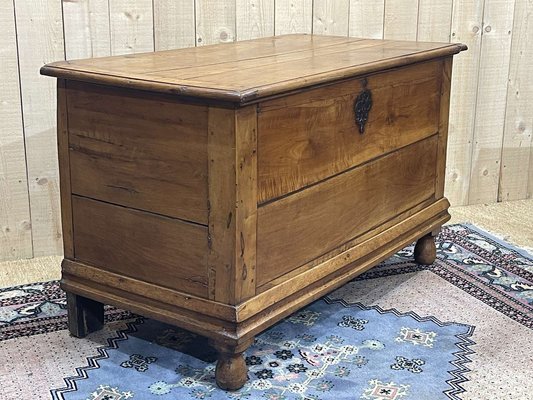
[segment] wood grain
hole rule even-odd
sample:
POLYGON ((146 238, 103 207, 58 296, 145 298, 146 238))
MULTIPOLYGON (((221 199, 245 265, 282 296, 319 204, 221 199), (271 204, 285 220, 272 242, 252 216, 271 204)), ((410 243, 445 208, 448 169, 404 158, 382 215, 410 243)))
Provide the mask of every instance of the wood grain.
POLYGON ((356 37, 379 39, 383 39, 384 25, 384 16, 385 0, 350 0, 349 31, 349 36, 356 37))
POLYGON ((460 44, 436 44, 421 42, 359 40, 335 37, 299 35, 295 37, 259 39, 251 41, 245 41, 220 47, 209 46, 192 49, 178 50, 161 53, 148 53, 134 56, 81 60, 65 63, 56 63, 42 67, 42 73, 59 77, 167 93, 177 95, 238 103, 244 105, 268 96, 277 95, 329 82, 454 54, 466 48, 460 44), (312 51, 305 57, 299 57, 282 62, 277 61, 278 57, 288 52, 299 52, 302 48, 312 51), (226 63, 244 62, 245 68, 225 70, 226 63), (316 49, 335 45, 340 47, 338 54, 316 49), (341 50, 350 41, 350 51, 341 50), (255 51, 262 47, 263 57, 255 51), (194 74, 194 68, 200 68, 199 74, 194 74), (253 67, 254 74, 249 73, 253 67), (364 52, 361 48, 368 47, 364 52), (206 66, 212 66, 205 71, 206 66))
POLYGON ((453 60, 451 57, 442 61, 442 66, 440 84, 440 99, 439 122, 438 132, 439 130, 438 149, 436 171, 436 178, 435 197, 438 199, 444 196, 446 173, 446 162, 448 139, 449 119, 450 109, 451 84, 453 64, 453 60))
POLYGON ((279 35, 301 33, 311 33, 313 24, 312 15, 313 17, 313 0, 275 0, 275 34, 279 35))
POLYGON ((332 250, 327 252, 316 258, 285 274, 262 285, 257 287, 257 293, 261 293, 265 291, 297 276, 305 273, 330 259, 332 259, 352 248, 355 247, 373 237, 378 235, 392 227, 404 221, 409 219, 414 215, 423 210, 439 208, 440 212, 446 208, 447 201, 443 199, 436 202, 430 198, 399 214, 376 227, 344 243, 340 246, 332 250))
POLYGON ((73 217, 75 248, 75 259, 108 271, 198 296, 207 298, 207 272, 206 268, 207 244, 207 227, 186 223, 182 221, 96 201, 73 195, 73 217))
POLYGON ((372 92, 373 104, 364 134, 360 134, 355 121, 353 106, 366 80, 357 79, 261 103, 258 120, 260 149, 258 165, 259 201, 264 202, 289 193, 338 173, 346 169, 434 134, 438 131, 441 62, 432 62, 371 76, 366 79, 368 89, 372 92))
POLYGON ((209 142, 208 146, 209 162, 209 246, 208 267, 210 275, 210 296, 217 301, 230 304, 235 304, 254 295, 256 284, 256 235, 257 201, 257 126, 256 107, 251 106, 234 111, 210 107, 209 112, 209 142))
POLYGON ((236 8, 235 0, 196 0, 196 42, 197 46, 220 43, 225 43, 234 42, 236 35, 236 8))
POLYGON ((533 158, 531 154, 533 147, 533 103, 531 99, 533 95, 533 65, 531 61, 533 57, 533 0, 516 1, 512 37, 511 52, 504 133, 502 152, 501 173, 499 188, 499 201, 524 199, 531 196, 533 185, 528 185, 528 179, 533 183, 533 158))
POLYGON ((349 31, 350 0, 314 0, 313 5, 313 34, 330 35, 347 36, 349 31))
POLYGON ((452 79, 452 93, 450 109, 448 155, 446 187, 446 196, 453 206, 468 205, 468 199, 472 150, 472 145, 476 107, 477 90, 480 64, 481 36, 484 0, 466 0, 454 2, 452 25, 452 41, 459 41, 468 45, 468 52, 463 53, 454 63, 454 73, 452 79))
POLYGON ((451 28, 453 0, 419 0, 418 19, 417 40, 422 41, 449 42, 451 34, 451 28))
POLYGON ((257 282, 259 286, 341 245, 346 241, 382 223, 400 213, 433 196, 435 192, 435 170, 437 143, 437 137, 433 136, 396 152, 334 177, 293 195, 258 208, 257 235, 257 282))
POLYGON ((196 42, 195 9, 195 0, 183 0, 179 1, 171 0, 153 0, 154 26, 154 45, 156 51, 166 50, 189 47, 194 47, 196 42))
POLYGON ((113 0, 109 2, 109 14, 111 41, 111 55, 131 54, 143 52, 149 52, 154 50, 153 19, 152 0, 113 0))
POLYGON ((503 129, 505 118, 512 32, 512 25, 515 1, 494 0, 485 3, 484 12, 484 23, 479 78, 477 88, 477 95, 470 178, 468 204, 497 202, 498 190, 501 161, 501 151, 503 139, 503 129))
POLYGON ((399 249, 428 233, 451 218, 446 211, 450 204, 446 199, 441 199, 382 231, 368 236, 365 240, 358 242, 332 257, 324 260, 313 268, 286 279, 280 279, 278 285, 271 287, 237 306, 237 321, 244 321, 252 317, 261 320, 265 323, 269 318, 277 319, 273 316, 279 312, 290 312, 288 304, 292 303, 295 309, 310 302, 329 291, 331 286, 338 286, 368 269, 394 253, 395 249, 399 249), (293 293, 289 297, 286 293, 293 293), (270 308, 270 313, 265 311, 270 308))
POLYGON ((33 257, 31 230, 30 209, 25 155, 24 134, 22 119, 21 100, 17 54, 16 37, 13 2, 1 2, 0 7, 0 113, 2 120, 0 127, 0 260, 14 260, 22 258, 29 258, 33 257))
POLYGON ((246 40, 270 36, 274 36, 274 0, 236 0, 236 34, 237 40, 246 40))
POLYGON ((156 301, 173 306, 191 310, 213 317, 217 317, 227 321, 236 321, 235 309, 231 306, 215 302, 186 293, 171 289, 119 274, 108 271, 76 261, 65 259, 62 263, 62 268, 63 274, 89 286, 93 283, 105 283, 108 287, 110 291, 114 289, 126 292, 131 292, 146 298, 150 298, 156 301))
POLYGON ((384 20, 384 39, 407 40, 416 40, 417 36, 418 18, 418 12, 419 0, 397 0, 393 1, 385 1, 384 20))
POLYGON ((117 204, 201 223, 207 225, 207 107, 177 103, 171 98, 163 96, 152 96, 137 92, 75 82, 68 82, 68 96, 72 186, 73 193, 117 204))
POLYGON ((76 1, 62 1, 64 27, 65 49, 65 55, 67 59, 76 59, 94 57, 102 57, 111 55, 111 39, 109 5, 109 0, 80 0, 76 1))
POLYGON ((208 256, 209 298, 216 301, 229 304, 234 303, 235 283, 234 277, 235 257, 235 233, 236 229, 234 216, 235 208, 236 169, 235 164, 235 111, 226 109, 211 107, 208 112, 208 200, 209 207, 208 226, 208 256))
POLYGON ((62 253, 59 193, 59 186, 56 137, 56 85, 54 81, 39 76, 37 72, 43 63, 64 59, 63 26, 60 0, 38 0, 30 2, 18 0, 15 4, 22 109, 23 113, 26 157, 30 207, 33 253, 35 257, 62 253))
POLYGON ((57 86, 57 123, 58 127, 57 132, 58 161, 59 165, 60 185, 61 219, 63 242, 63 254, 65 258, 74 259, 73 217, 72 217, 71 178, 68 121, 68 105, 67 84, 65 80, 58 79, 57 86))

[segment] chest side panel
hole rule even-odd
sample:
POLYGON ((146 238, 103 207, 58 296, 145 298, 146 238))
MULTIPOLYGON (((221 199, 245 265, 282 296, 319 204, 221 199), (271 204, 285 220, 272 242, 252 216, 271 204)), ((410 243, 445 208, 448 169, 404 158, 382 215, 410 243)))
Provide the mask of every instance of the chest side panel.
POLYGON ((207 106, 181 104, 167 97, 148 93, 76 82, 67 82, 67 91, 69 146, 72 193, 112 203, 204 224, 207 224, 207 106))
POLYGON ((383 154, 388 153, 435 134, 438 130, 441 69, 442 61, 432 61, 356 79, 282 98, 261 103, 258 119, 258 194, 260 203, 282 196, 324 179, 383 154), (354 107, 359 95, 366 90, 370 92, 372 104, 362 133, 357 122, 354 107))
POLYGON ((75 259, 103 270, 134 278, 144 282, 152 283, 165 287, 207 298, 207 227, 124 207, 109 204, 78 196, 72 196, 75 259))

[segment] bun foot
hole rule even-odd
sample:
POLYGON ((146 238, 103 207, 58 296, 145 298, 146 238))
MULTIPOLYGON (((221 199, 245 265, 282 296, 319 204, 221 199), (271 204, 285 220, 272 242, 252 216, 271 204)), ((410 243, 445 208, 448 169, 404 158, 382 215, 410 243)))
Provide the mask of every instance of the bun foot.
POLYGON ((436 247, 434 237, 432 234, 427 234, 429 235, 424 236, 418 240, 415 246, 414 253, 414 257, 415 261, 419 264, 426 265, 431 265, 435 261, 436 257, 436 247))
POLYGON ((244 386, 248 378, 247 375, 247 367, 242 353, 236 355, 220 354, 217 362, 215 374, 217 385, 222 389, 232 391, 237 390, 244 386))
POLYGON ((215 342, 210 342, 218 352, 218 359, 215 372, 216 383, 222 390, 234 391, 242 388, 248 379, 247 375, 248 371, 243 354, 246 348, 248 348, 253 341, 253 339, 243 344, 234 347, 225 345, 220 345, 215 342))

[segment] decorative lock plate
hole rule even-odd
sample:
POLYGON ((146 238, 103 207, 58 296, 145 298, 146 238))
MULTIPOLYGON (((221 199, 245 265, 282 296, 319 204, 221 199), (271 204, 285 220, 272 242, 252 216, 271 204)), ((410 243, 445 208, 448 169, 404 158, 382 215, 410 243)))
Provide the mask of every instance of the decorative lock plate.
POLYGON ((355 103, 354 102, 355 121, 359 128, 360 134, 363 134, 365 130, 365 126, 369 116, 369 113, 372 107, 372 95, 370 89, 364 89, 357 97, 355 103))

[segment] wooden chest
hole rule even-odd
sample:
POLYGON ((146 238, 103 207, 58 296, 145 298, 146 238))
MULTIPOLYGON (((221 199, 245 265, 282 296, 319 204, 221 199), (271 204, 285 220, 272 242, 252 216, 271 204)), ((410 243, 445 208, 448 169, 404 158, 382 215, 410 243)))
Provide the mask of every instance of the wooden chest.
POLYGON ((414 257, 421 263, 432 263, 436 255, 432 237, 449 217, 443 195, 452 56, 465 49, 464 45, 372 40, 322 36, 290 35, 229 44, 162 52, 54 63, 43 67, 42 74, 58 77, 58 132, 64 248, 62 288, 68 293, 70 330, 80 337, 103 326, 103 303, 111 304, 206 335, 218 351, 217 382, 224 389, 238 389, 247 379, 242 355, 254 336, 277 321, 365 271, 404 246, 419 238, 414 257))

